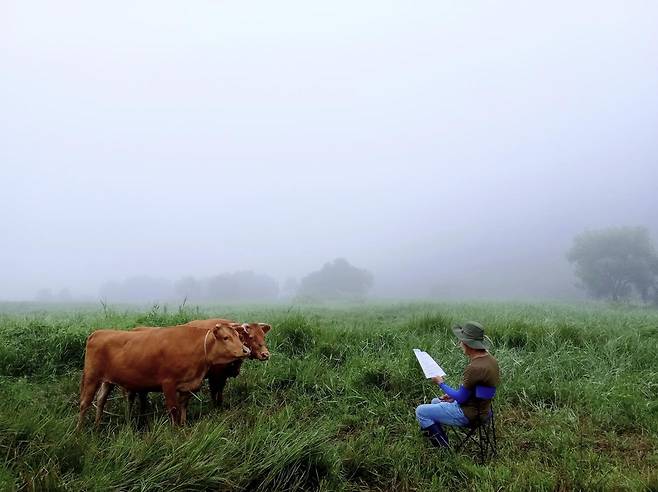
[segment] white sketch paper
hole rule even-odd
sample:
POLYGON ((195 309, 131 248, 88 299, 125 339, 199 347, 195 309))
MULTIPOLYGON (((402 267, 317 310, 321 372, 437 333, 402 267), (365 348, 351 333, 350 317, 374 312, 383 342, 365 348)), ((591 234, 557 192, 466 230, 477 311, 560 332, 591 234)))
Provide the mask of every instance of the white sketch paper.
POLYGON ((427 353, 418 349, 413 349, 413 350, 426 378, 431 378, 436 376, 440 376, 442 377, 446 375, 445 371, 441 368, 435 360, 427 353))

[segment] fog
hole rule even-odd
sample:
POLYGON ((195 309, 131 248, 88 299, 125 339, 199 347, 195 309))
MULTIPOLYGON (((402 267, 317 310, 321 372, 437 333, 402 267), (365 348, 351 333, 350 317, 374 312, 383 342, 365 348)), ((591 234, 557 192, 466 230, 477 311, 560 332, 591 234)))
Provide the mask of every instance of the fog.
POLYGON ((175 282, 186 275, 201 278, 246 270, 270 276, 280 283, 301 278, 337 257, 373 273, 372 298, 580 298, 565 253, 574 235, 587 228, 642 224, 658 239, 658 3, 649 1, 517 2, 343 2, 155 1, 125 2, 0 0, 0 182, 0 300, 33 299, 38 289, 68 289, 72 298, 98 299, 103 284, 141 275, 175 282))

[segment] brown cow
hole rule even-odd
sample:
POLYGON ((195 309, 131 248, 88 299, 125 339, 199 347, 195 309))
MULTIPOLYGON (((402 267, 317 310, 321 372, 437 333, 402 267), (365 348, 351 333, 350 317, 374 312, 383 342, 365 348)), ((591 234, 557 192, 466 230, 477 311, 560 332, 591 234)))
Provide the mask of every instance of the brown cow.
POLYGON ((179 423, 179 393, 184 395, 199 388, 210 366, 218 364, 226 364, 245 357, 251 352, 243 345, 234 329, 225 324, 218 323, 204 330, 188 326, 177 326, 154 330, 133 331, 97 330, 87 338, 84 368, 81 383, 80 409, 77 428, 82 428, 84 415, 102 383, 107 383, 99 394, 97 401, 96 426, 100 423, 103 408, 109 393, 115 385, 120 385, 130 392, 153 391, 162 391, 173 423, 179 423))
MULTIPOLYGON (((242 341, 251 351, 249 358, 264 361, 270 358, 270 354, 265 342, 265 336, 272 326, 264 323, 243 323, 238 331, 242 341)), ((213 365, 208 372, 207 375, 212 400, 216 406, 221 406, 223 402, 223 392, 226 382, 229 377, 238 377, 243 360, 237 360, 227 364, 213 365)), ((185 325, 205 329, 215 323, 234 323, 233 321, 222 319, 209 319, 207 320, 195 320, 189 322, 185 325)))

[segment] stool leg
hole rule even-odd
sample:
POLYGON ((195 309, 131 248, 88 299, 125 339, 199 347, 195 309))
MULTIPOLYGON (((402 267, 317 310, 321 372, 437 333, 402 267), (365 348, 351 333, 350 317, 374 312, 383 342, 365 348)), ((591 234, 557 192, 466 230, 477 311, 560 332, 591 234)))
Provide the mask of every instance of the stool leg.
POLYGON ((495 420, 495 415, 492 407, 492 415, 491 419, 493 438, 493 456, 497 456, 497 441, 496 437, 495 420))
POLYGON ((480 464, 484 464, 485 460, 484 447, 482 432, 482 425, 481 423, 478 427, 478 436, 480 456, 480 464))
POLYGON ((462 436, 459 443, 455 449, 456 452, 459 452, 465 445, 469 439, 471 439, 475 429, 470 429, 466 434, 462 436))

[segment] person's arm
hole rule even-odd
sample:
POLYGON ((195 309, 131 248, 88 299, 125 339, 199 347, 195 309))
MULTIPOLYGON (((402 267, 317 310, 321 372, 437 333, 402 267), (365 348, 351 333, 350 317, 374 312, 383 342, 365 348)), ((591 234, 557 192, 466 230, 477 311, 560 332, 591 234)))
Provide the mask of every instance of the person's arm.
POLYGON ((447 395, 456 401, 460 404, 464 403, 468 400, 471 395, 471 391, 462 385, 456 390, 444 382, 438 385, 447 395))
POLYGON ((463 382, 457 390, 444 383, 443 377, 438 377, 432 378, 449 397, 461 404, 465 403, 471 396, 475 389, 476 383, 479 379, 478 370, 473 365, 469 363, 464 372, 463 378, 463 382))
POLYGON ((432 378, 432 382, 433 381, 438 384, 441 389, 452 399, 456 401, 460 404, 466 402, 469 398, 471 394, 471 390, 467 389, 462 384, 459 389, 456 390, 450 386, 445 383, 442 377, 437 376, 432 378))

